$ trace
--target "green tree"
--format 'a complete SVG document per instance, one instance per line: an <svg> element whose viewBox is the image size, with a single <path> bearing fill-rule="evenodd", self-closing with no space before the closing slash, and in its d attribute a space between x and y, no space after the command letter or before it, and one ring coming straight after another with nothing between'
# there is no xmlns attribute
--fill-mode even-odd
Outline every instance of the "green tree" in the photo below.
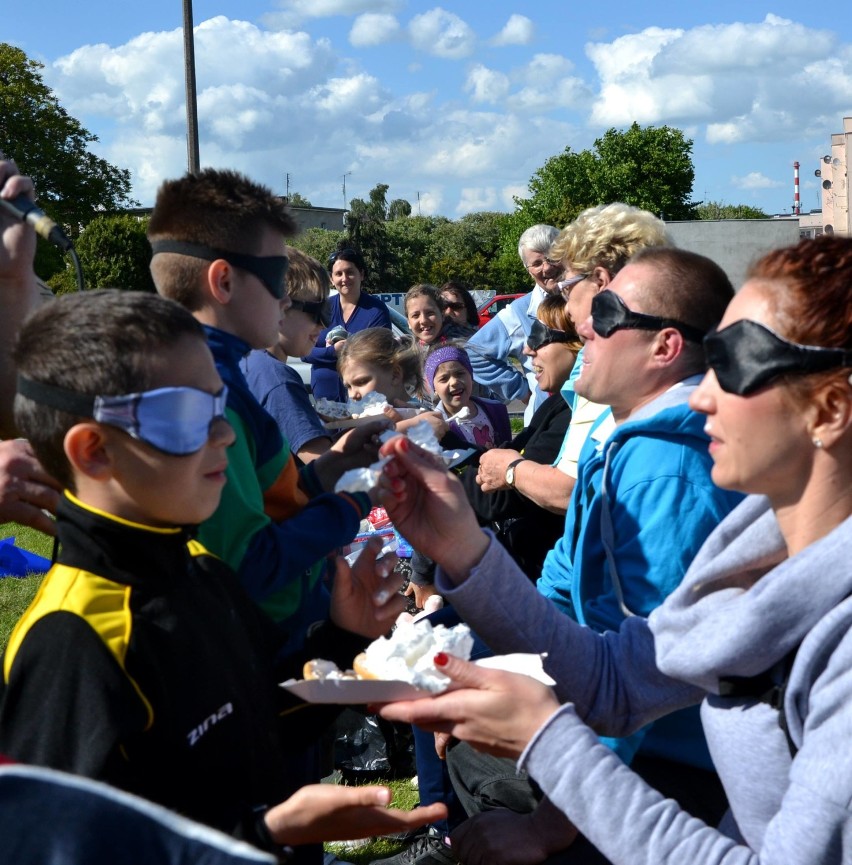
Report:
<svg viewBox="0 0 852 865"><path fill-rule="evenodd" d="M147 235L148 218L138 218L129 214L112 214L95 217L80 233L75 244L83 272L86 289L111 288L154 292L155 288L149 270L151 251ZM50 278L49 283L58 295L76 289L76 279L74 271L70 265Z"/></svg>
<svg viewBox="0 0 852 865"><path fill-rule="evenodd" d="M529 182L529 197L515 199L517 208L504 228L502 248L507 264L513 246L515 259L517 239L524 230L533 224L542 223L563 227L588 207L620 201L648 210L669 220L695 219L695 205L690 199L695 174L691 156L693 142L673 127L641 127L636 122L625 131L611 129L595 141L592 149L574 153L569 146L564 152L550 158L533 175Z"/></svg>
<svg viewBox="0 0 852 865"><path fill-rule="evenodd" d="M294 191L286 200L289 205L295 207L311 208L312 206L311 202L299 193Z"/></svg>
<svg viewBox="0 0 852 865"><path fill-rule="evenodd" d="M388 184L377 184L370 192L368 202L358 198L351 200L349 212L347 216L347 242L361 252L367 265L367 277L365 283L368 291L393 291L398 289L388 287L396 284L394 273L396 262L394 254L387 244L388 205L387 200Z"/></svg>
<svg viewBox="0 0 852 865"><path fill-rule="evenodd" d="M115 167L89 150L89 146L98 139L65 111L54 94L43 82L41 71L43 64L28 58L22 49L0 42L0 151L15 159L20 170L33 178L38 194L39 205L73 238L98 214L137 204L130 196L131 184L129 171ZM61 253L40 241L36 259L36 270L45 279L64 267Z"/></svg>
<svg viewBox="0 0 852 865"><path fill-rule="evenodd" d="M753 219L764 219L769 218L768 214L758 208L747 205L732 205L711 201L698 204L695 209L697 219L702 220Z"/></svg>
<svg viewBox="0 0 852 865"><path fill-rule="evenodd" d="M288 239L288 243L316 259L325 266L329 257L345 239L345 232L313 227L306 230L295 237Z"/></svg>
<svg viewBox="0 0 852 865"><path fill-rule="evenodd" d="M395 199L390 202L387 213L387 219L390 221L408 217L412 214L412 206L406 199Z"/></svg>

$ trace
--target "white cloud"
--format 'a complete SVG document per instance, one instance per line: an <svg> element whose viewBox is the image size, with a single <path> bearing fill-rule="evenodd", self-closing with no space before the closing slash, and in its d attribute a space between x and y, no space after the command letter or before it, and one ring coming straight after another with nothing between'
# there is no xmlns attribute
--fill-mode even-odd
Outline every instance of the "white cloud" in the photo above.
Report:
<svg viewBox="0 0 852 865"><path fill-rule="evenodd" d="M776 188L786 185L781 181L770 178L759 172L751 172L744 176L735 176L731 178L731 183L736 187L745 190L758 190Z"/></svg>
<svg viewBox="0 0 852 865"><path fill-rule="evenodd" d="M501 189L500 196L503 209L511 211L515 206L514 198L525 198L528 194L528 186L525 184L506 185Z"/></svg>
<svg viewBox="0 0 852 865"><path fill-rule="evenodd" d="M472 101L476 103L487 103L496 104L502 101L509 92L510 84L508 76L500 72L488 68L481 64L476 64L469 72L464 85L464 91L471 93Z"/></svg>
<svg viewBox="0 0 852 865"><path fill-rule="evenodd" d="M356 18L350 31L349 40L352 45L358 47L369 47L384 44L394 40L400 35L400 24L393 15L377 13L366 13Z"/></svg>
<svg viewBox="0 0 852 865"><path fill-rule="evenodd" d="M762 22L706 25L687 30L652 27L605 43L588 44L586 51L600 77L600 92L596 96L590 118L592 126L624 126L634 121L650 124L667 123L696 130L706 124L707 142L716 144L796 138L822 115L848 111L852 74L852 50L847 46L837 47L836 35L769 14Z"/></svg>
<svg viewBox="0 0 852 865"><path fill-rule="evenodd" d="M447 59L460 59L470 55L474 50L476 39L474 31L458 16L437 6L428 12L415 16L408 25L412 44L415 48L428 54Z"/></svg>
<svg viewBox="0 0 852 865"><path fill-rule="evenodd" d="M263 24L272 29L292 29L307 19L339 16L348 17L369 13L394 13L400 10L404 4L402 0L278 0L279 11L268 13L261 18Z"/></svg>
<svg viewBox="0 0 852 865"><path fill-rule="evenodd" d="M463 187L461 190L461 196L458 204L456 207L456 213L460 215L473 212L490 210L494 209L498 201L497 191L492 187Z"/></svg>
<svg viewBox="0 0 852 865"><path fill-rule="evenodd" d="M532 21L525 16L518 14L512 14L500 32L491 40L491 44L495 46L520 45L527 45L532 41L535 29Z"/></svg>

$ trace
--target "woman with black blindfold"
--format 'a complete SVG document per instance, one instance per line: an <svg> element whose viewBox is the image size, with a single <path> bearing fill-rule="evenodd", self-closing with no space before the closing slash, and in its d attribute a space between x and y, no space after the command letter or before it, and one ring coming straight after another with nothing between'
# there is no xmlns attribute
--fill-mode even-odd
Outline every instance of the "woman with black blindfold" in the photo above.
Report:
<svg viewBox="0 0 852 865"><path fill-rule="evenodd" d="M407 502L416 502L418 523L441 532L443 545L454 552L437 586L474 625L488 616L509 616L526 651L548 651L547 670L558 682L553 690L514 674L485 670L444 655L435 660L463 688L432 700L388 706L382 714L452 734L495 754L517 757L553 803L569 817L610 863L806 865L852 862L852 565L852 303L852 239L824 237L767 254L755 267L705 345L709 371L691 399L692 407L705 415L716 484L751 494L708 538L679 587L647 620L629 617L617 632L599 634L578 626L531 590L494 545L476 536L459 510L448 506L460 493L427 459L396 445L386 503L395 523L413 543L425 544L403 519ZM717 829L689 816L672 800L664 799L598 742L596 734L623 736L670 711L703 701L702 720L711 753L733 812ZM626 309L593 309L596 327L637 327L645 323ZM453 851L468 862L462 842ZM438 525L440 512L453 517Z"/></svg>

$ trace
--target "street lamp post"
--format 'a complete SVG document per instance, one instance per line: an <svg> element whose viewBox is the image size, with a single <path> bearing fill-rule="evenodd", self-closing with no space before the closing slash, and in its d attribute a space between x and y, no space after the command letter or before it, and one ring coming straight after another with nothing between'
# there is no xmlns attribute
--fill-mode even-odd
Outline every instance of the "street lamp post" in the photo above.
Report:
<svg viewBox="0 0 852 865"><path fill-rule="evenodd" d="M200 168L196 88L193 24L192 0L183 0L183 23L185 82L187 126L187 156L188 172L197 173Z"/></svg>

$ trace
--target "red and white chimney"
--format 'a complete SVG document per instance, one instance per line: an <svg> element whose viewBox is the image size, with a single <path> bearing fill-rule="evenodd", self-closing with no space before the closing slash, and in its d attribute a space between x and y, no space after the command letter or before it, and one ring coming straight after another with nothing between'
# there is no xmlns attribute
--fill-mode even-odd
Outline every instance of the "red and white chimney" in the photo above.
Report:
<svg viewBox="0 0 852 865"><path fill-rule="evenodd" d="M800 213L800 203L799 180L799 162L795 160L793 164L794 172L794 197L793 214L798 216Z"/></svg>

